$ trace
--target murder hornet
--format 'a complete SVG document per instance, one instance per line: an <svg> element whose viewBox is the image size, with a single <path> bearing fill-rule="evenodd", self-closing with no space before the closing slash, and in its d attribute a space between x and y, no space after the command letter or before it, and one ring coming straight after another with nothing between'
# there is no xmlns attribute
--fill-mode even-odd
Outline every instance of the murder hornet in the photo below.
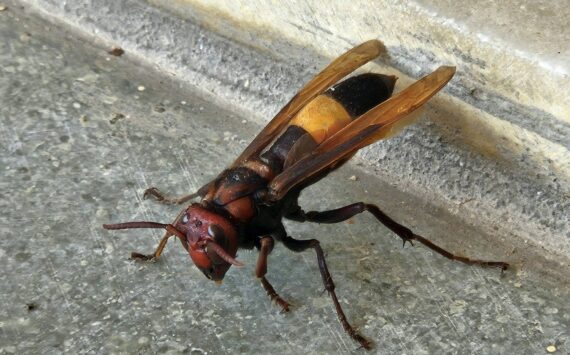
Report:
<svg viewBox="0 0 570 355"><path fill-rule="evenodd" d="M366 210L405 242L417 241L447 258L469 264L506 269L509 264L502 262L476 260L452 254L390 218L375 205L361 202L326 211L304 211L297 202L303 189L319 180L348 161L358 150L379 140L393 135L413 120L411 114L445 86L455 73L455 67L443 66L392 97L396 77L371 73L358 75L336 83L364 64L380 55L383 47L379 41L371 40L353 48L336 59L298 92L254 139L228 169L191 195L170 199L154 187L145 190L145 197L152 196L162 202L181 204L199 197L201 201L192 203L181 212L171 224L142 221L103 225L106 229L161 228L167 231L152 255L132 253L132 259L155 260L159 258L169 238L173 236L178 238L196 266L211 280L221 281L231 265L243 266L236 258L238 248L257 249L259 254L254 272L271 299L285 311L289 310L290 304L279 296L266 277L268 257L277 241L296 253L314 249L324 285L332 299L339 319L345 331L364 348L369 349L372 345L348 321L337 298L333 281L327 267L323 250L317 239L299 240L288 235L282 223L283 218L301 222L340 223Z"/></svg>

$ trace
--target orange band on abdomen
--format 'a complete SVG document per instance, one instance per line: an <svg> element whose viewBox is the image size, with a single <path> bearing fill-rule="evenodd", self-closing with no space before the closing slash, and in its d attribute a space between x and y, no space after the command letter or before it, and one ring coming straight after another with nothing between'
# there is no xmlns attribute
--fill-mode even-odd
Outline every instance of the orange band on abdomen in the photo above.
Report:
<svg viewBox="0 0 570 355"><path fill-rule="evenodd" d="M318 145L351 122L352 118L342 105L334 99L325 95L319 95L305 106L293 119L289 124L301 127L310 134Z"/></svg>

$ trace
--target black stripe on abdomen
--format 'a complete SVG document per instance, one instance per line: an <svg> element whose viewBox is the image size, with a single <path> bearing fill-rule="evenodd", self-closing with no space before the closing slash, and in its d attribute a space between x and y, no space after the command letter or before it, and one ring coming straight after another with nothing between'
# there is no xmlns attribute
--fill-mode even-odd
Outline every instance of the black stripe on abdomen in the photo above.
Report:
<svg viewBox="0 0 570 355"><path fill-rule="evenodd" d="M396 77L381 74L371 73L367 73L348 78L327 90L325 94L333 98L342 105L353 118L353 119L363 114L372 108L386 100L391 96L395 85Z"/></svg>
<svg viewBox="0 0 570 355"><path fill-rule="evenodd" d="M294 125L290 125L284 133L280 135L277 139L265 153L263 153L261 157L272 166L280 171L287 156L292 147L297 141L303 135L307 134L306 130L301 127Z"/></svg>

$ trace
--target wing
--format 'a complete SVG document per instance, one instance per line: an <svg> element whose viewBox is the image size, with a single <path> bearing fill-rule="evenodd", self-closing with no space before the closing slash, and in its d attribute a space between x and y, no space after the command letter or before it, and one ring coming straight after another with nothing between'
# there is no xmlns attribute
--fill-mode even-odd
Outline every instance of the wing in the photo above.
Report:
<svg viewBox="0 0 570 355"><path fill-rule="evenodd" d="M283 130L298 111L314 98L325 91L338 81L369 61L375 58L383 51L384 47L380 41L376 40L370 40L355 47L345 53L336 59L323 70L308 83L291 99L256 137L234 162L232 167L237 166L253 157L255 157Z"/></svg>
<svg viewBox="0 0 570 355"><path fill-rule="evenodd" d="M328 168L332 167L360 149L378 140L392 135L411 122L410 114L420 107L441 89L453 76L456 68L443 66L435 71L362 115L320 145L309 155L301 159L273 179L269 186L268 199L274 201L283 198L289 190Z"/></svg>

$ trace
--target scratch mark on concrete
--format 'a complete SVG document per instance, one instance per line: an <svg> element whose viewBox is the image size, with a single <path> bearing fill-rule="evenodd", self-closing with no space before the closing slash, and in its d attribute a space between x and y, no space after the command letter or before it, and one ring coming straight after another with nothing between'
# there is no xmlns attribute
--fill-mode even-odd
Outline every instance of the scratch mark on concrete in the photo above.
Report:
<svg viewBox="0 0 570 355"><path fill-rule="evenodd" d="M59 293L63 299L65 304L65 308L64 308L67 313L70 320L74 319L73 313L71 309L71 306L70 301L66 293L63 289L61 285L62 283L60 279L57 274L57 272L52 261L51 261L48 257L47 262L51 271L51 276L55 281L55 283Z"/></svg>

